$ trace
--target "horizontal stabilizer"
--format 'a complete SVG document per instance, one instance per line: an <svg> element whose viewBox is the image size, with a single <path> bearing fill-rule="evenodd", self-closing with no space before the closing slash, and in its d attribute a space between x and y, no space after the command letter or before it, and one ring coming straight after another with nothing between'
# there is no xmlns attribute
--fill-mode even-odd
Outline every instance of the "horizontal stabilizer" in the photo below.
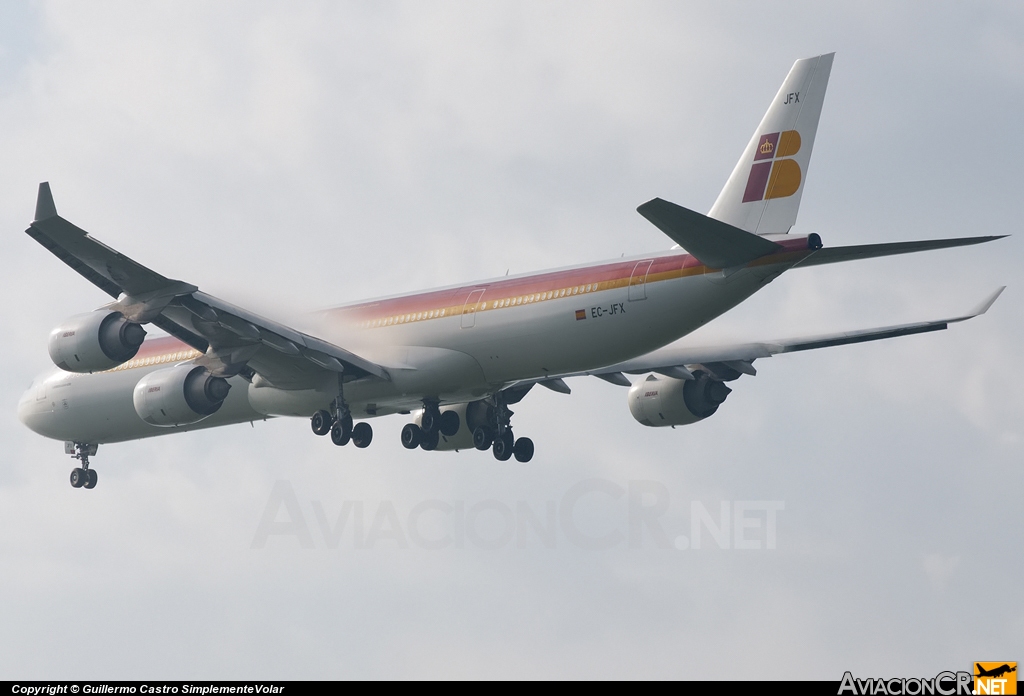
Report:
<svg viewBox="0 0 1024 696"><path fill-rule="evenodd" d="M638 212L703 264L716 269L731 268L754 260L782 249L780 245L751 233L661 199L656 198L636 208Z"/></svg>
<svg viewBox="0 0 1024 696"><path fill-rule="evenodd" d="M793 268L798 268L863 259L972 245L992 241L1003 238L1008 235L974 237L887 243L839 247L828 247L817 250L805 259L797 263Z"/></svg>

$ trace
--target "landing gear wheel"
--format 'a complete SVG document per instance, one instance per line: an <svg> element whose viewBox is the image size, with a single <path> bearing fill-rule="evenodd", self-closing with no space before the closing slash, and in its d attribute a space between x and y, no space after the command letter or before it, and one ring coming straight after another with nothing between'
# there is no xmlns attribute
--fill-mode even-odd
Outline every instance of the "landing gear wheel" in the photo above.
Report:
<svg viewBox="0 0 1024 696"><path fill-rule="evenodd" d="M435 408L426 408L421 417L421 421L420 425L421 429L424 433L432 433L437 432L440 424L441 417L435 406Z"/></svg>
<svg viewBox="0 0 1024 696"><path fill-rule="evenodd" d="M422 439L423 432L419 426L413 423L408 423L401 432L401 441L403 446L407 449L414 449L418 447Z"/></svg>
<svg viewBox="0 0 1024 696"><path fill-rule="evenodd" d="M432 432L423 432L420 446L423 450L428 451L435 450L439 443L440 433L436 430Z"/></svg>
<svg viewBox="0 0 1024 696"><path fill-rule="evenodd" d="M530 461L534 454L534 443L530 438L524 437L516 439L513 449L513 453L517 461L525 463Z"/></svg>
<svg viewBox="0 0 1024 696"><path fill-rule="evenodd" d="M351 436L352 443L358 448L365 448L371 443L373 435L371 424L364 422L360 422L354 426Z"/></svg>
<svg viewBox="0 0 1024 696"><path fill-rule="evenodd" d="M87 470L80 468L76 468L71 472L70 481L73 488L81 488L86 482L88 477Z"/></svg>
<svg viewBox="0 0 1024 696"><path fill-rule="evenodd" d="M439 425L439 429L442 435L448 437L452 437L459 431L460 425L460 419L459 414L455 411L446 411L440 414Z"/></svg>
<svg viewBox="0 0 1024 696"><path fill-rule="evenodd" d="M484 451L490 448L492 443L492 438L489 431L484 426L478 426L473 433L473 441L475 448L481 451Z"/></svg>
<svg viewBox="0 0 1024 696"><path fill-rule="evenodd" d="M339 446L344 446L350 441L352 434L352 427L351 418L344 418L335 421L330 430L332 443Z"/></svg>
<svg viewBox="0 0 1024 696"><path fill-rule="evenodd" d="M96 470L89 469L85 470L86 476L86 480L83 487L87 489L91 489L95 488L98 479Z"/></svg>
<svg viewBox="0 0 1024 696"><path fill-rule="evenodd" d="M492 448L493 456L499 461L506 461L512 457L513 451L513 441L511 433L507 431L504 435L495 439Z"/></svg>
<svg viewBox="0 0 1024 696"><path fill-rule="evenodd" d="M328 411L324 410L319 410L311 417L311 426L312 430L316 435L321 436L327 435L331 430L334 419Z"/></svg>

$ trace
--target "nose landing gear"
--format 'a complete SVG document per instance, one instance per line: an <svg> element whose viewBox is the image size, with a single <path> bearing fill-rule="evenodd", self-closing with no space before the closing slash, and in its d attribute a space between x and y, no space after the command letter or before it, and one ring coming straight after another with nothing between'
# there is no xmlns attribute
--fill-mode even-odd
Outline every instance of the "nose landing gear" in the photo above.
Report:
<svg viewBox="0 0 1024 696"><path fill-rule="evenodd" d="M72 470L70 477L71 487L91 489L96 487L98 478L96 471L89 468L89 456L95 456L98 450L98 445L78 442L65 442L65 452L81 462L81 466Z"/></svg>

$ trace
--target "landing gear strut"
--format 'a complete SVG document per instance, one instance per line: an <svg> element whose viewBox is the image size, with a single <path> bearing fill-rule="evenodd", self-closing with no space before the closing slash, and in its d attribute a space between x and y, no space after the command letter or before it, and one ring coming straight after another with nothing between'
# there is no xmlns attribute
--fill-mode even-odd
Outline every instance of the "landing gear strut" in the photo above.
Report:
<svg viewBox="0 0 1024 696"><path fill-rule="evenodd" d="M95 488L98 479L96 471L89 468L89 458L97 453L98 445L76 442L65 442L65 452L81 462L81 466L72 470L70 477L71 487L91 489Z"/></svg>

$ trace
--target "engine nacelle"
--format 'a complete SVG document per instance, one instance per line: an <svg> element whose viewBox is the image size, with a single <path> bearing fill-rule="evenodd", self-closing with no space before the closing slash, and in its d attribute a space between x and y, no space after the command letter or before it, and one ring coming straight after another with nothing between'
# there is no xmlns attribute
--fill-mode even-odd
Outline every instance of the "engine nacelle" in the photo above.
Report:
<svg viewBox="0 0 1024 696"><path fill-rule="evenodd" d="M48 341L48 352L55 365L64 370L79 373L96 372L113 368L133 358L137 353L146 336L146 331L140 324L128 321L119 311L98 310L93 312L72 317L51 332Z"/></svg>
<svg viewBox="0 0 1024 696"><path fill-rule="evenodd" d="M711 377L704 371L696 370L693 380L683 380L653 375L642 381L635 383L630 389L628 396L629 409L634 418L643 425L654 427L691 424L713 415L731 391L726 384Z"/></svg>
<svg viewBox="0 0 1024 696"><path fill-rule="evenodd" d="M226 379L212 375L205 367L187 364L150 372L138 382L133 393L133 402L138 415L146 422L157 426L170 427L195 423L219 410L231 387Z"/></svg>

